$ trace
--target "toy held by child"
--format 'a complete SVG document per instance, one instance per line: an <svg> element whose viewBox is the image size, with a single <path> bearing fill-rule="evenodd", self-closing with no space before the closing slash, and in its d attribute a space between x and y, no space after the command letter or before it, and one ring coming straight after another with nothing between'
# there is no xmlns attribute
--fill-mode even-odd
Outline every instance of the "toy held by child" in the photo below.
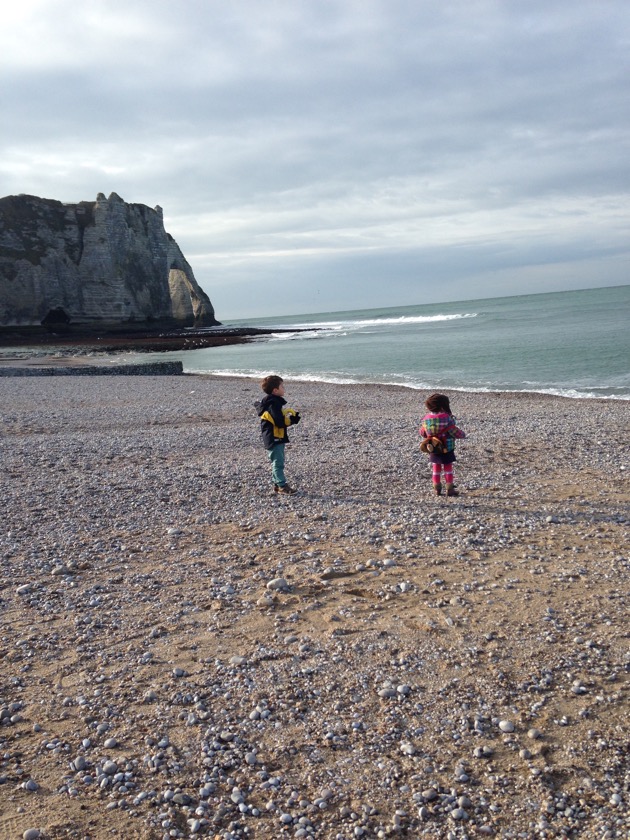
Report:
<svg viewBox="0 0 630 840"><path fill-rule="evenodd" d="M257 405L257 412L261 422L261 428L262 440L271 464L274 492L293 496L297 491L287 483L284 471L285 461L285 445L289 442L287 428L298 423L300 419L300 413L286 406L284 383L281 377L275 375L271 375L262 380L261 387L266 395Z"/></svg>
<svg viewBox="0 0 630 840"><path fill-rule="evenodd" d="M459 495L454 486L453 464L456 459L455 452L455 440L466 438L465 434L456 424L455 418L451 412L449 399L446 395L435 393L428 397L425 402L428 413L422 419L419 432L423 439L420 449L429 454L429 461L432 465L432 481L435 494L441 496L442 490L441 474L443 470L447 497Z"/></svg>

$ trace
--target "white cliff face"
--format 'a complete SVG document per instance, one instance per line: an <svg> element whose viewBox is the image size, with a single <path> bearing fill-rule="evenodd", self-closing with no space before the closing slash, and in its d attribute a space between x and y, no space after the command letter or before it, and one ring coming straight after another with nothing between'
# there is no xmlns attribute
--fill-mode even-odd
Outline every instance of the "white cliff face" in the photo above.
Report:
<svg viewBox="0 0 630 840"><path fill-rule="evenodd" d="M182 322L187 322L194 321L194 312L192 302L190 286L187 279L185 272L179 269L171 269L168 278L173 317Z"/></svg>
<svg viewBox="0 0 630 840"><path fill-rule="evenodd" d="M176 243L164 229L161 207L151 209L144 205L126 203L113 192L108 198L99 193L95 203L83 202L71 205L31 196L11 196L0 200L0 326L39 325L53 312L74 324L142 322L157 322L175 326L209 326L217 324L211 302L195 280L193 272Z"/></svg>

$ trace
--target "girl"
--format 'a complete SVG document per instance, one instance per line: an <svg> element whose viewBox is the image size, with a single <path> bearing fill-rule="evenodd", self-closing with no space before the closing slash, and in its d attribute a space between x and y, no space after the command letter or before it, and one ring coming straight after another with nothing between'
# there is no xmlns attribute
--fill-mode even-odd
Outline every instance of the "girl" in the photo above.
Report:
<svg viewBox="0 0 630 840"><path fill-rule="evenodd" d="M440 496L442 492L441 473L443 468L447 496L459 496L454 487L453 476L453 463L456 459L454 450L455 444L455 439L461 439L466 437L465 433L457 427L455 420L450 408L449 398L445 395L436 393L426 398L425 405L429 413L423 417L419 431L421 436L428 441L432 438L437 438L440 443L436 446L429 446L425 449L430 453L429 461L432 465L432 481L436 495Z"/></svg>

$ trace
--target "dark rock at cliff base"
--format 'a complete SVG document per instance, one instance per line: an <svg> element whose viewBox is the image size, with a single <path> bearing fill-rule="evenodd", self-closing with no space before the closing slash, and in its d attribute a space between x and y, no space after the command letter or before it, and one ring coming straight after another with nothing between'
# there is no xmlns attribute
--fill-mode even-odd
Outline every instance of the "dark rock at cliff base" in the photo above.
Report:
<svg viewBox="0 0 630 840"><path fill-rule="evenodd" d="M157 327L205 327L218 325L211 302L197 283L192 270L174 239L165 231L161 207L153 209L141 204L128 204L113 192L108 198L99 193L95 203L65 204L55 200L23 195L0 198L0 328L35 327L58 330L72 326L143 324Z"/></svg>

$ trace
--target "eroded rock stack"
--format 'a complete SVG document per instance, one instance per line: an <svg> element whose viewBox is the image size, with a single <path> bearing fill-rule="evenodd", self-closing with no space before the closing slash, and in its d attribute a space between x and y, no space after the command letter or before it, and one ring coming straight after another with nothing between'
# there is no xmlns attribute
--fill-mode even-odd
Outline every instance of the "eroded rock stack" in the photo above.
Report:
<svg viewBox="0 0 630 840"><path fill-rule="evenodd" d="M212 326L218 324L211 301L196 281L192 270L174 239L164 229L162 209L127 203L114 192L107 198L100 192L95 202L72 204L27 195L11 196L0 199L0 326L14 326L147 323L174 326Z"/></svg>

